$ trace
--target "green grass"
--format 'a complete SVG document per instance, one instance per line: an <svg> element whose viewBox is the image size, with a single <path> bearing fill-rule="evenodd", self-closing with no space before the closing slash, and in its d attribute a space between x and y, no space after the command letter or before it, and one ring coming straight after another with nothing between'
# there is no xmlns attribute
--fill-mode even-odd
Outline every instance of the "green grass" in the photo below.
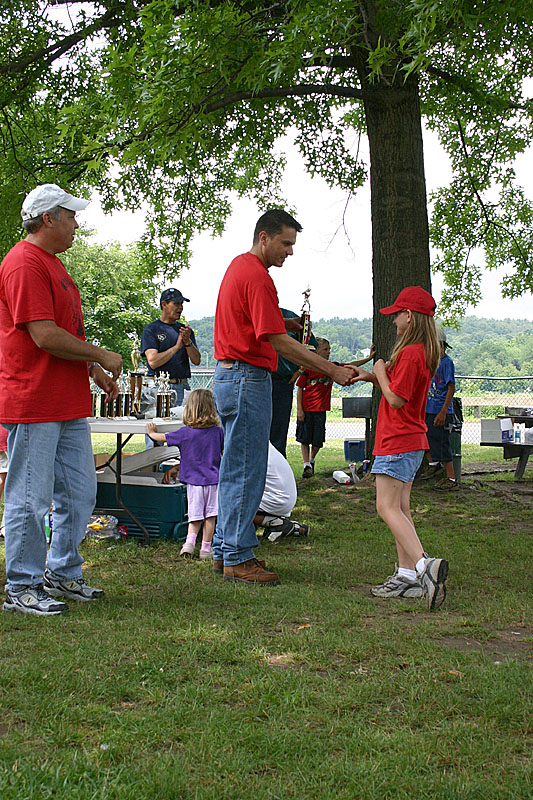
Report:
<svg viewBox="0 0 533 800"><path fill-rule="evenodd" d="M281 574L282 586L262 589L225 583L202 562L180 562L178 546L163 541L147 548L128 542L91 542L83 545L86 580L107 589L104 602L72 606L68 616L46 619L0 613L0 797L13 800L125 800L295 798L306 800L414 800L521 800L530 797L532 635L530 590L532 469L520 483L501 475L466 484L460 491L442 496L428 488L413 490L413 515L425 548L450 560L449 597L441 610L431 615L419 601L376 601L367 590L395 568L391 535L376 516L374 489L335 485L330 473L345 464L340 444L331 441L318 458L315 478L299 482L299 499L294 516L311 524L310 541L289 540L279 545L261 544L256 553ZM298 445L289 444L289 457L298 476L302 467ZM490 461L489 448L477 448L479 460ZM94 449L110 449L102 435ZM494 448L498 465L502 450Z"/></svg>

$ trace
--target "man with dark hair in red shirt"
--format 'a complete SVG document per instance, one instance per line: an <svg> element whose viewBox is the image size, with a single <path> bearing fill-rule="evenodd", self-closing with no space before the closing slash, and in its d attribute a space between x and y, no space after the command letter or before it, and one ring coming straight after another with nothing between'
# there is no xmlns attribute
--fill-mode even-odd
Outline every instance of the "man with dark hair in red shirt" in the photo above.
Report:
<svg viewBox="0 0 533 800"><path fill-rule="evenodd" d="M215 356L218 362L214 380L214 398L225 433L225 449L220 471L218 524L213 541L214 573L223 574L226 580L265 585L281 583L277 574L269 571L254 556L253 549L258 543L253 521L263 494L267 466L269 433L271 420L271 373L276 370L278 352L289 360L316 370L324 371L337 383L348 386L353 380L356 370L323 360L287 334L284 321L279 307L276 289L268 271L272 266L281 267L293 251L297 234L303 228L294 218L281 209L272 209L261 216L255 228L252 248L232 261L221 283L215 318Z"/></svg>

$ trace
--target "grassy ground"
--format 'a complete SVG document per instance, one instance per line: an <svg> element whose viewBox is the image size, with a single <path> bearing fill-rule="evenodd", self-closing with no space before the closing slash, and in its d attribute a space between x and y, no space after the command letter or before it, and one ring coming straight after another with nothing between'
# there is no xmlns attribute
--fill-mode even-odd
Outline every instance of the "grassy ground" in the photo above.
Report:
<svg viewBox="0 0 533 800"><path fill-rule="evenodd" d="M516 484L510 475L469 478L459 491L443 495L427 488L413 490L413 513L426 550L450 559L449 597L441 610L431 615L419 601L378 601L369 596L369 586L392 572L395 558L390 535L374 513L374 487L340 486L331 479L333 469L345 466L341 447L332 443L319 456L315 478L299 482L299 499L294 516L311 524L310 540L260 544L257 553L280 572L282 586L262 589L225 583L203 563L179 561L178 546L164 542L145 548L130 542L84 543L85 579L106 589L106 599L98 604L72 605L68 616L48 619L0 613L0 797L12 800L165 800L172 798L219 800L257 798L435 800L530 799L532 635L531 595L532 469ZM502 462L500 449L477 448L477 460ZM288 454L298 476L302 468L296 444ZM464 463L475 463L476 452L466 450ZM110 449L103 440L94 449Z"/></svg>

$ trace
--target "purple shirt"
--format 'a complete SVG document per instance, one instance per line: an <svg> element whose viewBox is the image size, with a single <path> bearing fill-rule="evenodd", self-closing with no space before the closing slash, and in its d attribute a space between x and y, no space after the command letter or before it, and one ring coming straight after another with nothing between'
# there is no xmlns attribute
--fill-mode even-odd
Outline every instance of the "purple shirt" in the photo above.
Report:
<svg viewBox="0 0 533 800"><path fill-rule="evenodd" d="M224 437L222 428L216 425L206 428L193 428L185 426L177 430L165 434L167 445L180 447L180 461L179 480L184 483L199 486L216 485L219 481L219 469L224 443Z"/></svg>

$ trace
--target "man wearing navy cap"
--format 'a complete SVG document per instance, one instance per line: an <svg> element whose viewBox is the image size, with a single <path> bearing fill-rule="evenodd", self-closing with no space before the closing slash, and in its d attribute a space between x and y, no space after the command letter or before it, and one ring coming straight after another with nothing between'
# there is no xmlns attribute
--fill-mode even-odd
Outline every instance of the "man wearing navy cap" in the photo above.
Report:
<svg viewBox="0 0 533 800"><path fill-rule="evenodd" d="M161 314L160 319L148 324L143 331L141 342L141 355L147 358L149 376L157 376L162 372L170 374L171 388L177 392L177 406L182 404L185 390L190 388L188 381L191 375L190 362L196 365L200 365L201 355L196 346L194 334L189 325L178 322L183 312L183 302L190 302L180 291L174 288L170 288L163 291L160 298Z"/></svg>

